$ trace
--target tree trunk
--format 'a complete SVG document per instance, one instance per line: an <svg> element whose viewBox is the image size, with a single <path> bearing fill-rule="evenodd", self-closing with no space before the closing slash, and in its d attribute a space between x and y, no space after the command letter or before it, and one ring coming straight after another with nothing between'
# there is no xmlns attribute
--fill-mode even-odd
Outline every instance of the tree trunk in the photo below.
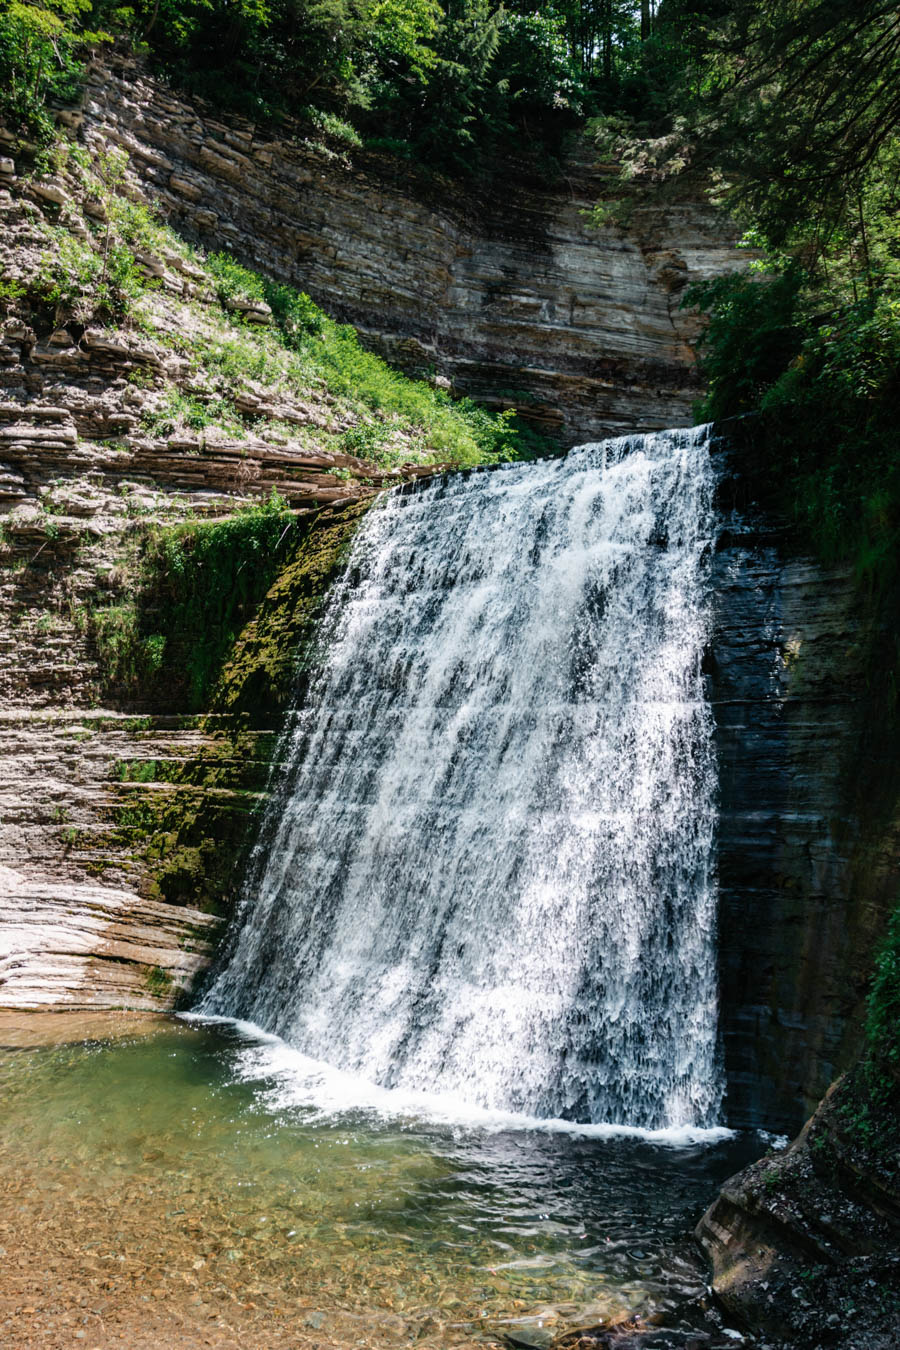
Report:
<svg viewBox="0 0 900 1350"><path fill-rule="evenodd" d="M603 65L604 77L607 83L611 80L612 70L612 25L613 21L611 0L608 0L604 7L603 56Z"/></svg>

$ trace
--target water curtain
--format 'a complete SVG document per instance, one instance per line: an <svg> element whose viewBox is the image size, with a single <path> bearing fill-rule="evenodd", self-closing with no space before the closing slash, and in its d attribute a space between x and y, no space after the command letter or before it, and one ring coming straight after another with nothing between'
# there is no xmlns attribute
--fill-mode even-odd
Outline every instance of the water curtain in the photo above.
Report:
<svg viewBox="0 0 900 1350"><path fill-rule="evenodd" d="M321 664L282 749L287 768L264 822L227 961L202 1010L252 1020L312 1056L389 1087L450 1093L472 1104L533 1115L654 1127L713 1122L723 1091L717 1062L714 844L716 779L711 721L701 666L709 629L708 563L715 526L706 428L585 445L557 460L455 476L388 497L369 514L320 628Z"/></svg>

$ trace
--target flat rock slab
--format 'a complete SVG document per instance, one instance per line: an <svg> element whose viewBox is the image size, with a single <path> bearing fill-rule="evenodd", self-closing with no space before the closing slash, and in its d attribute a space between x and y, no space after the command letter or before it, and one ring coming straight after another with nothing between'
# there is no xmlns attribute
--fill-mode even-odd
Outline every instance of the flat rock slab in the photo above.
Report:
<svg viewBox="0 0 900 1350"><path fill-rule="evenodd" d="M197 975L209 964L222 920L194 909L144 899L133 892L86 883L29 878L0 867L0 1008L36 1009L40 1008L161 1010L173 1006L178 996L190 989Z"/></svg>
<svg viewBox="0 0 900 1350"><path fill-rule="evenodd" d="M13 1009L0 1008L0 1051L81 1044L88 1041L107 1041L152 1036L173 1020L167 1013L124 1010L107 1010L72 1011L68 1009L45 1011L30 1009L20 1012Z"/></svg>

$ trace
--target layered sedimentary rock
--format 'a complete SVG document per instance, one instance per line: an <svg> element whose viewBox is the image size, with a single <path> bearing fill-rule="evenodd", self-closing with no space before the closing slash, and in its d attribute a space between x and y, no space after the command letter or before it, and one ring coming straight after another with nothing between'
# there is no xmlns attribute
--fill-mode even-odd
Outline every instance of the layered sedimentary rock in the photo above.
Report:
<svg viewBox="0 0 900 1350"><path fill-rule="evenodd" d="M779 1345L787 1344L795 1350L836 1344L848 1350L894 1350L900 1336L900 1309L896 1293L900 1276L900 1192L896 1164L896 1106L874 1105L864 1074L857 1074L836 1084L788 1151L770 1155L728 1180L698 1226L696 1234L710 1261L714 1291L730 1317Z"/></svg>
<svg viewBox="0 0 900 1350"><path fill-rule="evenodd" d="M881 633L849 566L827 568L799 554L773 503L753 502L762 484L745 452L720 444L724 525L714 566L715 626L710 655L710 687L717 727L720 792L719 850L721 1007L730 1123L796 1131L837 1076L852 1063L859 1048L873 953L894 904L900 867L900 819L894 736L884 724L884 704L873 679Z"/></svg>
<svg viewBox="0 0 900 1350"><path fill-rule="evenodd" d="M287 678L292 653L281 638L237 649L239 678L218 715L184 707L184 678L148 690L115 667L117 645L130 640L115 618L132 613L142 546L151 532L221 520L276 491L292 509L291 525L309 564L292 596L298 614L327 578L336 547L318 557L308 538L333 532L384 483L417 474L415 465L393 475L330 448L353 420L317 387L306 397L247 378L234 393L249 429L230 438L214 425L195 430L158 410L213 395L177 343L208 322L225 325L225 341L241 338L215 301L204 273L180 255L143 256L143 267L163 284L151 296L153 324L78 322L69 308L47 303L38 281L67 237L79 238L78 183L61 176L53 183L22 180L6 160L0 190L0 268L20 290L0 321L0 1006L170 1006L207 963L233 894L247 827L265 786L277 723L270 699L249 729L242 689ZM98 616L112 621L112 644L101 650Z"/></svg>
<svg viewBox="0 0 900 1350"><path fill-rule="evenodd" d="M122 147L141 189L178 229L209 248L231 250L244 261L305 290L329 312L354 324L373 347L404 368L449 378L455 390L497 406L514 406L566 445L633 430L689 425L699 388L693 345L699 330L697 317L679 308L687 282L743 265L747 255L735 249L735 233L705 201L703 185L694 181L666 199L646 188L636 192L627 227L590 228L585 217L596 202L615 190L616 165L603 165L586 145L569 155L558 182L552 185L518 177L514 168L490 189L460 191L459 185L423 180L394 161L354 152L354 159L305 140L302 126L278 136L239 118L220 119L206 106L159 88L135 64L98 65L88 83L82 112L68 115L91 148Z"/></svg>
<svg viewBox="0 0 900 1350"><path fill-rule="evenodd" d="M99 1006L148 1010L169 1004L174 997L190 989L197 974L208 965L221 925L220 919L185 906L174 906L141 898L133 892L87 883L63 883L57 878L34 880L0 867L0 995L4 1007Z"/></svg>
<svg viewBox="0 0 900 1350"><path fill-rule="evenodd" d="M5 913L0 999L38 1003L43 970L48 1002L165 1004L206 956L210 930L193 942L179 906L226 909L234 879L227 866L262 790L293 643L289 609L302 609L333 568L336 545L290 576L236 651L221 718L197 717L172 703L111 696L91 614L127 598L145 528L202 516L218 518L275 488L298 513L361 500L390 479L351 456L322 450L350 425L326 396L297 401L248 381L233 398L236 413L254 426L237 440L180 426L160 432L158 412L170 394L208 400L209 384L168 335L193 338L212 296L208 277L185 252L166 250L137 258L160 291L154 332L42 315L10 311L0 340L0 497L4 513L0 583L0 690L5 736L2 786ZM127 150L130 191L149 200L187 237L301 286L339 317L354 321L372 345L409 369L430 371L500 406L516 403L564 442L639 427L688 422L697 383L691 344L698 324L678 307L686 281L741 261L699 190L666 205L639 196L630 231L588 229L581 214L607 189L611 169L574 158L557 188L516 182L465 200L451 185L397 179L396 165L366 157L354 164L295 135L280 138L160 89L134 63L95 68L81 109L60 117L96 157ZM83 240L76 181L62 161L54 176L22 180L14 137L6 138L13 154L0 165L3 271L18 282L47 266L48 239L60 224ZM150 923L148 905L160 934L158 948L135 938L121 956L122 924L138 934ZM45 904L57 937L14 917ZM256 326L271 320L265 306L245 305L239 317ZM248 700L258 703L253 731L241 727ZM59 948L53 971L34 955ZM87 200L84 214L103 217L103 203Z"/></svg>
<svg viewBox="0 0 900 1350"><path fill-rule="evenodd" d="M93 151L125 148L133 190L153 201L186 236L305 288L329 310L359 325L371 344L413 370L427 368L496 405L516 404L564 443L630 430L689 423L696 391L695 318L678 307L687 280L735 267L742 258L698 191L666 201L638 195L628 229L588 229L583 212L609 192L611 170L581 152L555 187L522 181L464 196L363 155L352 162L299 138L276 137L240 119L218 120L207 108L155 86L137 66L95 69L81 110L64 115ZM5 514L0 599L0 681L8 766L2 791L6 866L27 877L131 892L136 905L190 895L234 821L245 817L262 789L268 748L173 708L143 708L142 719L104 711L96 649L79 614L123 589L122 559L147 522L222 514L275 486L298 511L362 498L384 479L351 457L317 453L308 438L343 430L340 413L325 400L287 401L261 389L244 390L245 411L260 427L240 440L146 429L155 382L191 384L191 373L139 331L112 334L97 325L35 328L11 316L0 343L0 495ZM774 515L724 488L729 520L716 561L717 630L710 661L721 781L720 878L723 1031L732 1121L795 1128L855 1051L872 947L894 893L898 851L887 743L865 734L872 717L858 592L848 571L826 570L792 554ZM274 732L269 685L282 677L291 626L283 604L249 638L235 668L235 682L250 700L264 687L266 714L251 736ZM29 217L55 221L69 191L64 177L28 187L30 217L8 198L2 244L28 246ZM161 304L202 303L207 281L188 258L174 255L143 260L160 285ZM201 802L213 806L213 828L176 837ZM148 965L141 976L145 995L159 997L161 984ZM170 840L164 866L153 855L154 839ZM264 650L269 628L277 632L277 660ZM0 189L14 181L4 160Z"/></svg>

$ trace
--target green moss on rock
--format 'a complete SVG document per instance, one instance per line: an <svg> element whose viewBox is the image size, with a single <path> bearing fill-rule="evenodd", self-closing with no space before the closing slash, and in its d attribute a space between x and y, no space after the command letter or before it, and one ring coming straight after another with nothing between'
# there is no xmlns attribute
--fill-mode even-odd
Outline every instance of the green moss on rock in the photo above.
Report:
<svg viewBox="0 0 900 1350"><path fill-rule="evenodd" d="M275 579L239 633L218 645L231 655L214 674L213 694L201 716L132 718L127 725L133 745L146 742L146 753L113 760L109 768L110 798L109 828L93 833L85 845L92 855L83 864L89 869L104 869L124 858L135 866L137 887L148 897L227 916L236 902L258 815L262 808L285 709L300 695L300 653L311 649L315 623L329 588L340 572L357 526L374 499L370 497L345 508L324 510L307 525L296 521L293 544ZM186 756L177 739L169 742L165 732L201 731L201 743ZM214 612L230 625L236 609L224 596ZM218 634L206 634L207 650L217 646Z"/></svg>
<svg viewBox="0 0 900 1350"><path fill-rule="evenodd" d="M301 541L292 559L282 570L254 616L241 632L225 665L211 702L215 711L246 714L253 726L269 722L283 711L297 688L299 652L308 644L325 595L342 568L358 524L375 499L370 497L339 510L322 511Z"/></svg>

